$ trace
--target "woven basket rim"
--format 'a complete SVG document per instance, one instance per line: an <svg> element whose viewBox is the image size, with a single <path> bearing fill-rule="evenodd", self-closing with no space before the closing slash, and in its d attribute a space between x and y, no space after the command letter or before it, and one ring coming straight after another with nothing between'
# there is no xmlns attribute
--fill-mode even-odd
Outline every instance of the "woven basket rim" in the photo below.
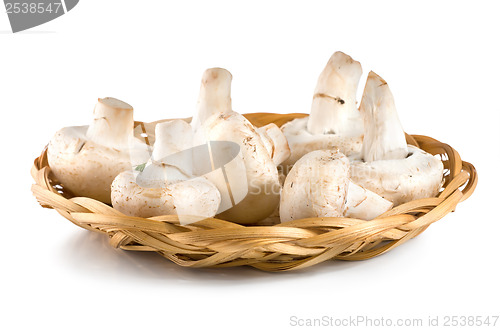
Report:
<svg viewBox="0 0 500 330"><path fill-rule="evenodd" d="M57 185L48 164L46 147L34 162L31 174L36 183L32 185L32 192L42 207L54 209L64 217L79 227L92 231L107 234L113 247L125 250L144 251L154 251L182 266L195 268L210 267L230 267L246 265L266 271L284 271L305 268L331 259L348 260L362 260L374 257L389 251L426 230L428 226L455 210L457 204L471 196L477 184L477 172L473 165L462 160L458 152L449 145L427 136L406 134L407 142L435 155L441 155L445 170L444 188L436 197L416 200L398 206L370 221L350 218L312 218L296 220L271 226L240 225L220 219L210 218L185 226L180 225L178 218L174 215L145 218L125 216L107 204L85 197L72 197ZM262 113L252 113L243 115L256 126L274 123L280 126L293 119L308 116L300 113L284 114Z"/></svg>

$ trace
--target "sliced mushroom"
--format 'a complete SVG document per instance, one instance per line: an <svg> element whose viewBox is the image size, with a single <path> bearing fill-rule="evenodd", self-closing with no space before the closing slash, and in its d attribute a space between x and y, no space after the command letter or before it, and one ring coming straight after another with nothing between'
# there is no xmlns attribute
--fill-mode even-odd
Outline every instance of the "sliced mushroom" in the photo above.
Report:
<svg viewBox="0 0 500 330"><path fill-rule="evenodd" d="M257 128L257 132L261 138L265 146L275 165L277 166L287 160L290 156L290 150L287 139L283 133L277 125L273 123Z"/></svg>
<svg viewBox="0 0 500 330"><path fill-rule="evenodd" d="M93 198L108 204L111 202L110 187L113 180L120 172L129 170L134 166L146 162L150 155L148 146L134 136L134 129L133 108L125 102L112 98L98 99L94 112L94 121L88 126L67 127L58 131L49 143L47 152L49 164L54 175L62 185L76 195Z"/></svg>
<svg viewBox="0 0 500 330"><path fill-rule="evenodd" d="M376 193L397 205L416 199L436 196L442 186L443 172L443 165L440 160L416 147L407 145L404 131L401 125L397 114L393 96L386 81L372 71L368 76L360 107L360 110L364 116L365 136L361 153L351 157L351 178L357 184Z"/></svg>
<svg viewBox="0 0 500 330"><path fill-rule="evenodd" d="M282 130L287 138L291 149L291 157L283 164L292 165L301 157L309 152L314 150L338 148L347 155L359 152L362 146L363 132L363 122L356 105L356 92L362 72L360 63L354 60L349 56L341 52L336 52L332 56L319 77L313 98L310 115L311 116L294 120L282 126Z"/></svg>
<svg viewBox="0 0 500 330"><path fill-rule="evenodd" d="M345 216L368 220L372 219L388 210L392 207L392 203L373 193L358 186L349 179L349 159L337 149L333 150L319 150L310 152L297 161L286 178L281 195L280 216L282 222L311 217L341 217Z"/></svg>
<svg viewBox="0 0 500 330"><path fill-rule="evenodd" d="M393 203L375 193L356 184L351 180L349 181L348 192L346 198L346 204L344 210L344 216L347 217L367 220L371 220L375 218L389 210L393 207Z"/></svg>
<svg viewBox="0 0 500 330"><path fill-rule="evenodd" d="M194 177L192 173L193 165L191 156L192 132L190 125L180 119L174 121L157 124L155 129L156 141L152 156L142 172L125 171L119 174L112 183L112 203L114 208L127 215L145 217L174 214L179 216L181 223L183 223L182 216L197 217L201 219L214 216L217 212L221 200L221 196L216 186L203 177Z"/></svg>

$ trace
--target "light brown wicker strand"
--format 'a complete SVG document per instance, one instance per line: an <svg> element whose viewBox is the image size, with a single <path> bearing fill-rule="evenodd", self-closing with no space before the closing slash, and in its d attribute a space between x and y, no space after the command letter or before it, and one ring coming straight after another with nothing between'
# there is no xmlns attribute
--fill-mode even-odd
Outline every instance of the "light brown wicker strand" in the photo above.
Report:
<svg viewBox="0 0 500 330"><path fill-rule="evenodd" d="M418 135L406 135L408 142L442 158L445 166L445 186L437 197L416 200L397 206L372 221L348 218L318 218L302 219L272 226L244 226L218 219L210 218L185 226L180 225L177 216L170 215L150 218L142 218L125 216L110 206L89 198L72 196L71 192L57 186L48 165L46 149L35 161L31 173L35 181L31 191L43 207L54 209L68 220L85 229L107 234L113 247L134 251L154 251L182 266L198 268L207 267L231 267L247 265L266 271L284 271L309 267L330 259L353 260L362 260L374 257L389 251L426 230L430 225L455 209L458 203L470 197L477 184L477 172L472 164L462 161L459 154L451 147L432 138ZM279 126L293 119L308 116L304 114L280 114L255 113L245 115L256 127L275 122Z"/></svg>

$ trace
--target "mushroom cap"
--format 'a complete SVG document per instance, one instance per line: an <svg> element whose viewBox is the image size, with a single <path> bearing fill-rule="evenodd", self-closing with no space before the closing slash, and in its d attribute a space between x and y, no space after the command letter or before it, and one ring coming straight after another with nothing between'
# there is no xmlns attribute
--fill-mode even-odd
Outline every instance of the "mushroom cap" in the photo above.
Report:
<svg viewBox="0 0 500 330"><path fill-rule="evenodd" d="M408 145L408 156L402 159L380 160L369 162L363 162L359 154L351 157L351 180L357 184L377 194L394 203L395 206L417 199L432 197L436 196L443 184L443 164L440 160L428 153L416 147Z"/></svg>
<svg viewBox="0 0 500 330"><path fill-rule="evenodd" d="M353 136L347 136L336 134L311 134L306 128L308 120L308 117L295 119L283 125L281 128L288 141L291 153L290 157L283 162L283 166L292 165L303 156L308 153L315 150L330 149L338 148L343 153L348 156L359 153L362 149L363 135Z"/></svg>
<svg viewBox="0 0 500 330"><path fill-rule="evenodd" d="M337 150L319 150L308 153L297 161L289 173L285 180L281 196L280 209L280 217L282 222L311 217L341 217L344 213L344 208L349 181L349 161L347 157Z"/></svg>
<svg viewBox="0 0 500 330"><path fill-rule="evenodd" d="M279 203L280 189L277 169L255 127L244 117L236 112L232 111L227 113L215 114L205 120L195 134L195 145L200 145L210 141L226 141L233 142L239 145L246 173L246 182L240 184L248 187L245 197L238 201L229 209L219 214L219 218L243 224L250 224L255 223L265 218L273 212Z"/></svg>
<svg viewBox="0 0 500 330"><path fill-rule="evenodd" d="M182 216L193 216L205 218L212 217L217 213L221 199L220 194L216 187L209 181L200 177L180 182L161 188L149 188L140 186L136 182L136 173L130 171L126 171L119 174L114 180L111 187L111 194L113 207L124 214L129 216L148 217L164 215L178 215L182 223Z"/></svg>
<svg viewBox="0 0 500 330"><path fill-rule="evenodd" d="M49 165L57 180L67 189L76 195L96 199L102 202L110 204L111 200L110 195L111 191L110 187L113 180L119 173L129 170L138 165L147 161L149 153L145 145L134 139L134 148L123 150L103 146L87 139L88 126L65 127L56 133L49 143L47 152Z"/></svg>

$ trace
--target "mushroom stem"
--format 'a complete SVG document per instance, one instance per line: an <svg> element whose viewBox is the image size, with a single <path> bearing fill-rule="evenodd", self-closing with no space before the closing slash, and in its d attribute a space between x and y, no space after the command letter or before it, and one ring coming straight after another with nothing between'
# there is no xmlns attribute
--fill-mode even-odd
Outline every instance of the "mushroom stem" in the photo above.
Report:
<svg viewBox="0 0 500 330"><path fill-rule="evenodd" d="M192 177L192 170L193 166L191 154L186 152L180 153L180 151L189 149L192 145L193 133L189 124L182 120L174 120L167 122L157 124L155 131L156 140L151 158L146 165L143 171L139 173L136 180L139 185L143 187L154 188L163 188L173 183L187 180Z"/></svg>
<svg viewBox="0 0 500 330"><path fill-rule="evenodd" d="M88 139L96 143L110 148L121 149L128 148L130 141L133 137L134 122L133 115L133 108L128 104L115 98L107 97L103 99L99 99L94 109L94 121L90 124L86 134Z"/></svg>
<svg viewBox="0 0 500 330"><path fill-rule="evenodd" d="M408 154L408 149L403 128L398 117L393 96L388 86L387 82L371 70L368 76L361 102L360 111L364 117L365 134L361 154L365 162L370 162L378 160L401 159L405 158Z"/></svg>
<svg viewBox="0 0 500 330"><path fill-rule="evenodd" d="M230 72L222 68L212 68L207 70L203 73L197 106L197 110L194 115L191 123L194 130L198 129L203 122L212 115L216 113L227 113L232 111L231 98L231 88L232 76Z"/></svg>
<svg viewBox="0 0 500 330"><path fill-rule="evenodd" d="M261 127L256 130L265 146L267 150L275 165L277 166L279 165L290 157L290 149L286 138L279 127L273 123L266 125Z"/></svg>
<svg viewBox="0 0 500 330"><path fill-rule="evenodd" d="M192 147L193 139L193 133L190 125L186 122L182 120L173 120L166 122L157 124L155 128L155 143L152 155L156 161L161 161L166 157L187 149Z"/></svg>
<svg viewBox="0 0 500 330"><path fill-rule="evenodd" d="M362 70L360 63L354 60L349 56L341 52L335 52L329 60L326 66L320 75L315 90L309 118L307 125L307 130L312 134L342 134L348 136L353 136L362 134L363 126L358 124L359 114L356 104L356 93Z"/></svg>

